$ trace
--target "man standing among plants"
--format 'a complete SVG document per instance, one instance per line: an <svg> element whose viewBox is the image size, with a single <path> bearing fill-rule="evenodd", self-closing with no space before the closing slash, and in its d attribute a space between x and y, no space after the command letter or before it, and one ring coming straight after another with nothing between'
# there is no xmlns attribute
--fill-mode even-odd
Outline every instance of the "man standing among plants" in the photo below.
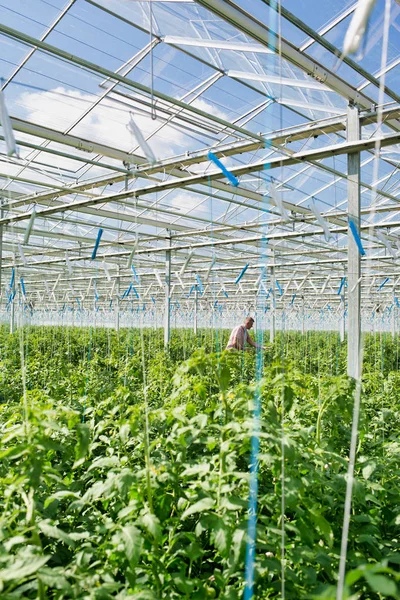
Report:
<svg viewBox="0 0 400 600"><path fill-rule="evenodd" d="M248 332L252 328L254 323L254 319L249 316L245 320L244 324L238 326L233 329L230 336L228 343L226 347L227 350L238 350L242 351L246 349L245 348L246 343L253 347L257 349L266 349L266 347L256 344Z"/></svg>

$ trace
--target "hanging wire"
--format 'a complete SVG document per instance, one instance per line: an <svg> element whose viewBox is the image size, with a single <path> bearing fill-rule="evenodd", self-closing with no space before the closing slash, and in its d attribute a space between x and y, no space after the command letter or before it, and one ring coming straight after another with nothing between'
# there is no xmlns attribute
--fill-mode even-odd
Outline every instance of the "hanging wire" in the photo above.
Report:
<svg viewBox="0 0 400 600"><path fill-rule="evenodd" d="M358 434L358 429L361 400L361 382L363 361L362 360L363 351L361 347L359 360L360 364L359 377L356 381L352 425L349 459L347 474L345 502L342 533L339 568L336 600L343 600L347 555L348 540L353 487L354 481L354 474ZM382 74L380 79L376 134L377 138L375 145L375 153L373 171L373 177L371 195L371 214L370 212L371 223L369 229L369 240L373 237L375 228L374 224L376 208L379 167L380 150L381 144L380 139L382 124L382 116L385 92L385 81L388 47L390 20L391 4L390 0L385 0L385 9L382 42L381 67L380 71ZM367 269L370 270L372 260L371 251L367 263Z"/></svg>

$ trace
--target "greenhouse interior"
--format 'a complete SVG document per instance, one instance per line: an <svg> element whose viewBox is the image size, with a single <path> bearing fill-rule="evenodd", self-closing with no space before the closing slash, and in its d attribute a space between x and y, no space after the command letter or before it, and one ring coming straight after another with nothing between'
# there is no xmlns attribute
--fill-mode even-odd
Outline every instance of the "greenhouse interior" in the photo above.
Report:
<svg viewBox="0 0 400 600"><path fill-rule="evenodd" d="M400 0L2 0L0 23L0 159L2 164L0 206L0 600L175 600L268 600L400 600L400 157Z"/></svg>

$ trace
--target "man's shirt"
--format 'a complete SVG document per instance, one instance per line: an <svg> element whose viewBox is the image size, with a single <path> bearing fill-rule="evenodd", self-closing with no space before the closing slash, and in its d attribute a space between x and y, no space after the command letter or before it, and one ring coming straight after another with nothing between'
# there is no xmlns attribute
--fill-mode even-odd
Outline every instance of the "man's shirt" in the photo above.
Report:
<svg viewBox="0 0 400 600"><path fill-rule="evenodd" d="M248 334L247 329L244 325L239 325L232 330L226 349L232 349L243 350L247 341L251 346L256 347L256 345L252 339Z"/></svg>

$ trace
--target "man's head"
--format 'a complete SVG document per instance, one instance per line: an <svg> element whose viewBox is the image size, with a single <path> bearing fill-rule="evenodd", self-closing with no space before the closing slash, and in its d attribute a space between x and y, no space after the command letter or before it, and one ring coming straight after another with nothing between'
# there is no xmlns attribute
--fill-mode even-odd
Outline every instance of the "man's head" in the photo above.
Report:
<svg viewBox="0 0 400 600"><path fill-rule="evenodd" d="M250 316L246 318L244 324L246 328L246 329L250 330L253 326L254 323L254 319Z"/></svg>

